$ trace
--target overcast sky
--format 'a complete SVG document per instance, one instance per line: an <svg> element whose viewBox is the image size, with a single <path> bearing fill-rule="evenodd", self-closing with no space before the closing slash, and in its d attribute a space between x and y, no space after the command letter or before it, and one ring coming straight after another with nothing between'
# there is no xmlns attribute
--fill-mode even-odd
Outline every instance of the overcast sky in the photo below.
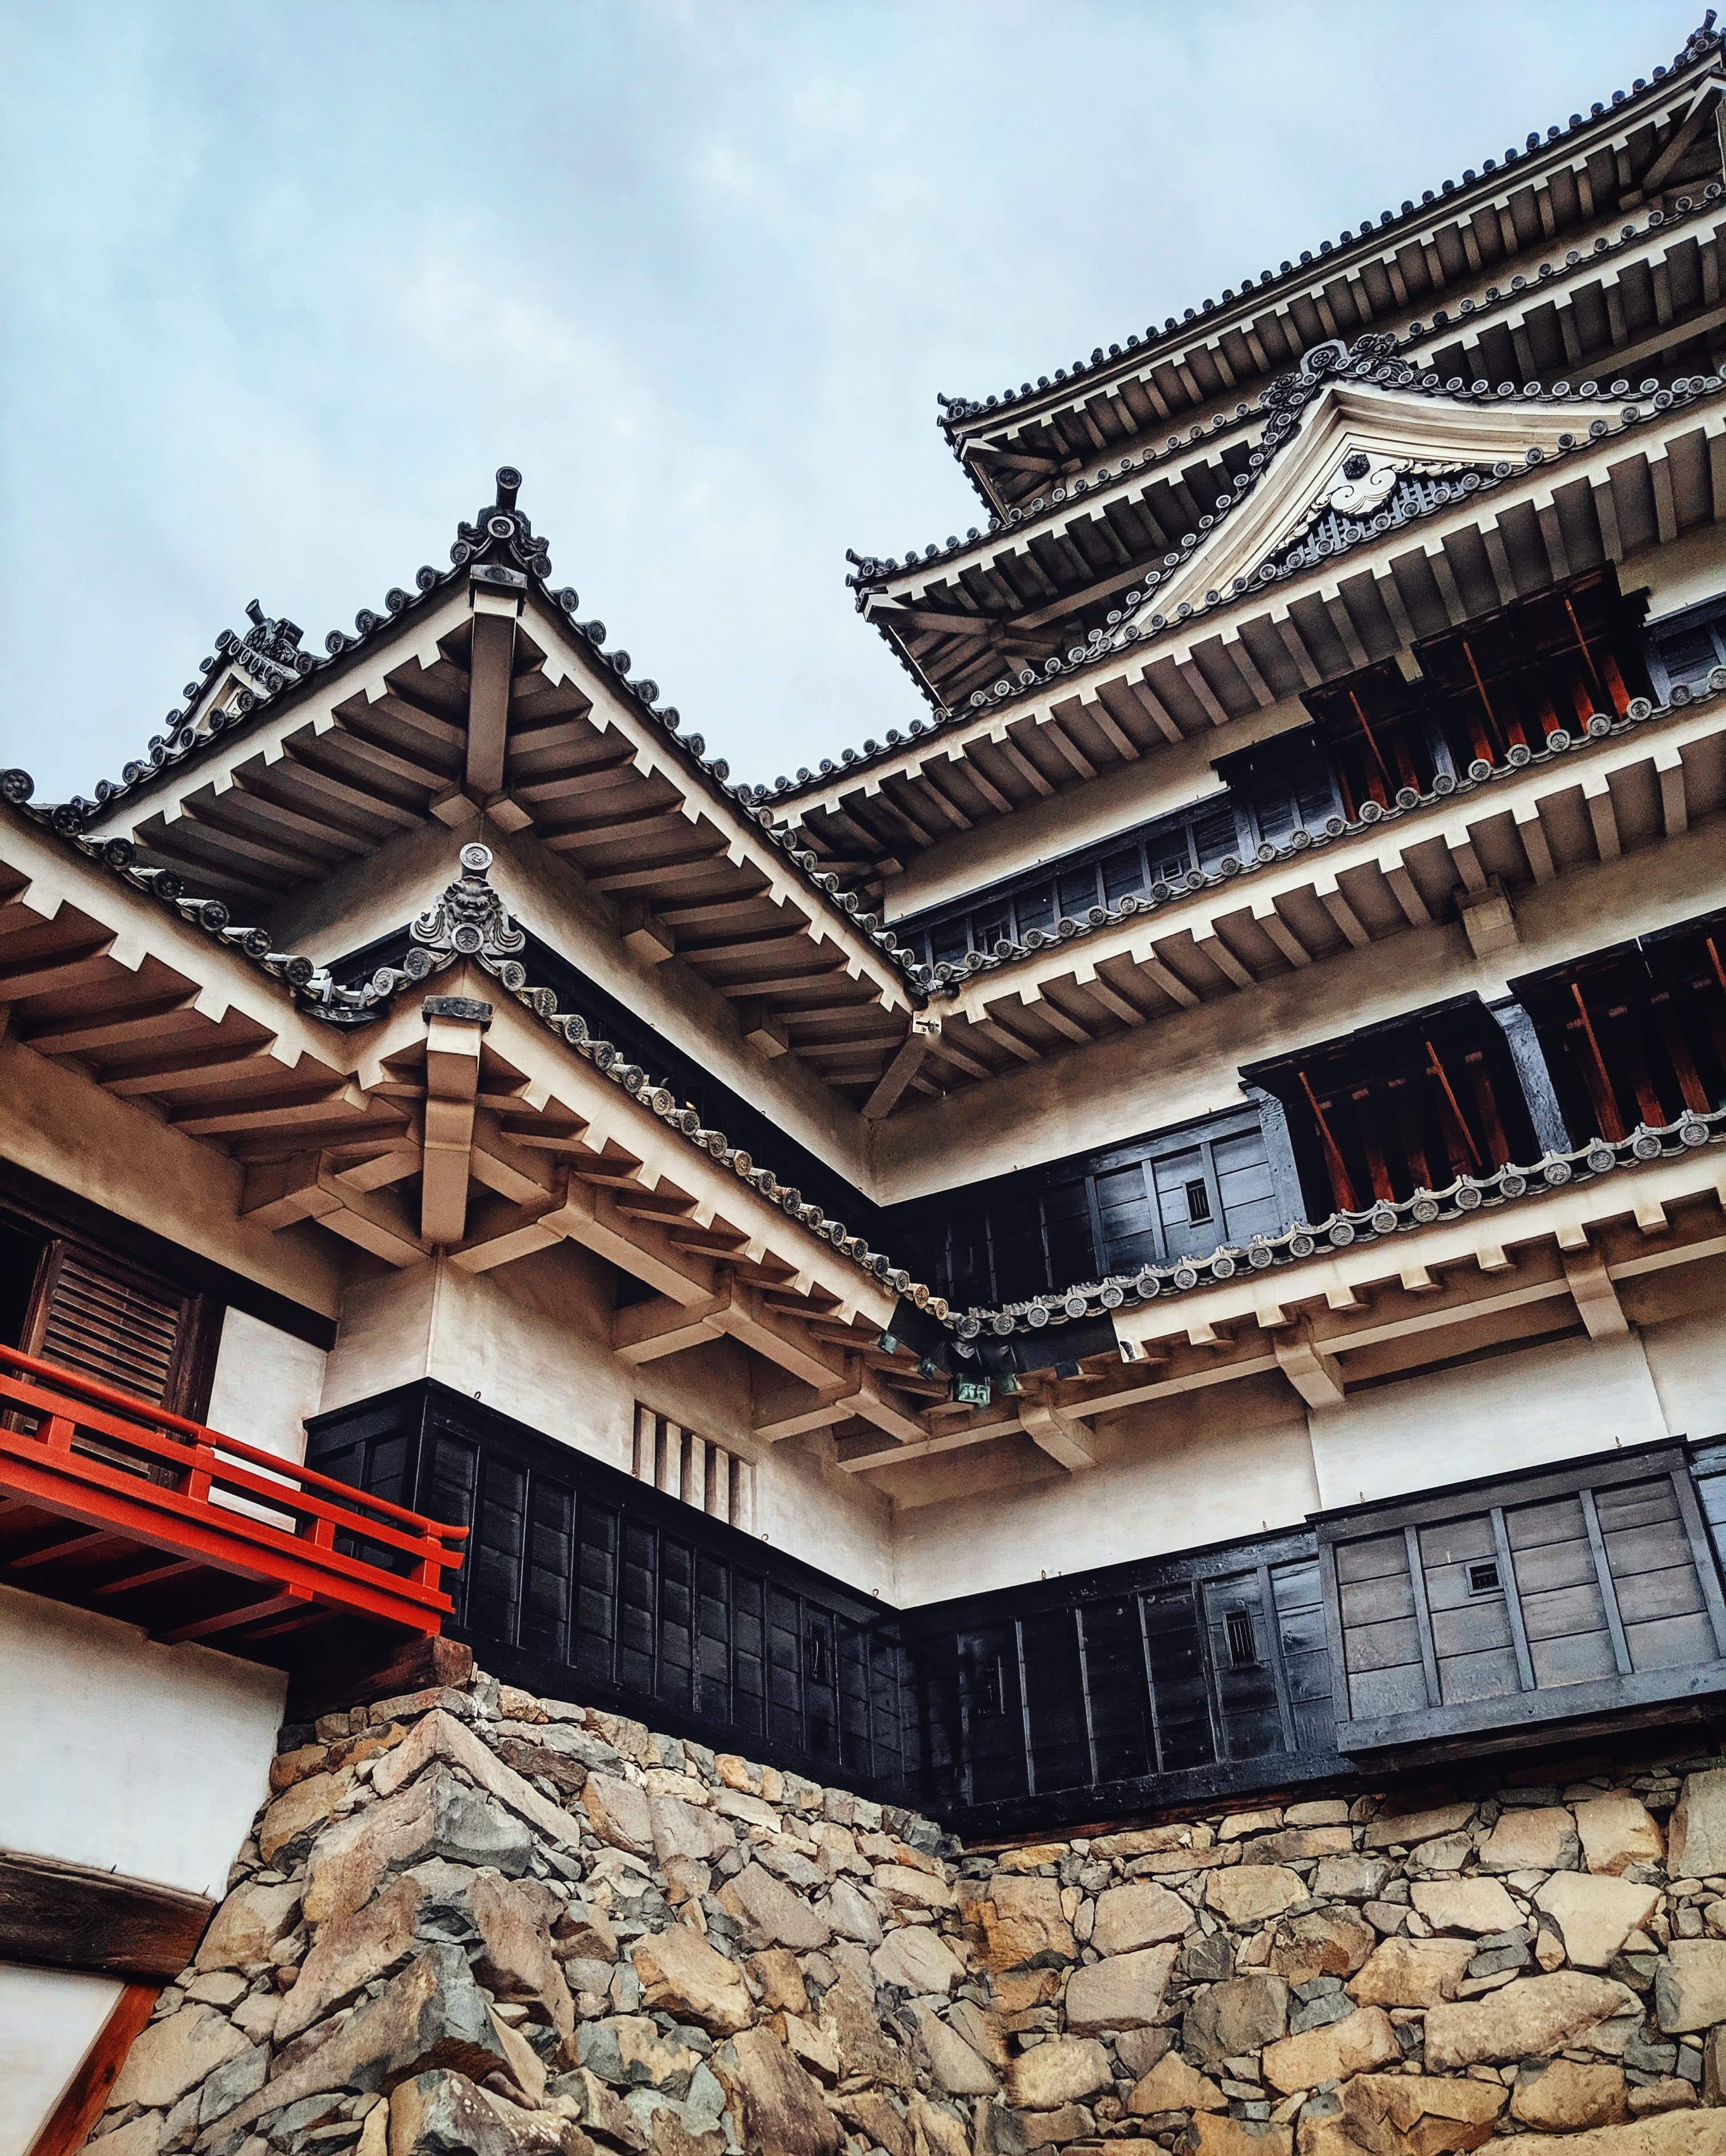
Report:
<svg viewBox="0 0 1726 2156"><path fill-rule="evenodd" d="M301 622L312 646L424 562L445 563L457 521L487 503L500 462L523 468L522 506L550 542L554 568L739 777L763 780L916 716L922 702L845 588L845 548L896 554L981 520L935 425L935 393L983 394L1070 362L1472 167L1670 60L1702 13L1699 0L1374 0L1252 5L1183 0L230 0L6 5L4 401L0 750L54 799L118 772L178 702L195 663L251 598Z"/></svg>

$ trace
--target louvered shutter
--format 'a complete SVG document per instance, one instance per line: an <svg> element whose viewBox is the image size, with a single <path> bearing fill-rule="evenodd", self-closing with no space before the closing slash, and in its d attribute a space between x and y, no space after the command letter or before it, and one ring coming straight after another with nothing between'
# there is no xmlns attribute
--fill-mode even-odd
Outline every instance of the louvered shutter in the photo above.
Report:
<svg viewBox="0 0 1726 2156"><path fill-rule="evenodd" d="M36 1323L33 1353L141 1395L152 1402L179 1409L195 1299L89 1246L68 1239L61 1242L46 1282Z"/></svg>

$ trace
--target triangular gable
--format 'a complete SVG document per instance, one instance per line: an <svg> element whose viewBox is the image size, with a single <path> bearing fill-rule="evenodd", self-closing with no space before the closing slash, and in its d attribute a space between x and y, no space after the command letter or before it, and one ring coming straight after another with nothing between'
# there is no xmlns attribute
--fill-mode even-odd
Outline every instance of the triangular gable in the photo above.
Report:
<svg viewBox="0 0 1726 2156"><path fill-rule="evenodd" d="M1456 399L1416 386L1413 368L1389 359L1338 377L1332 370L1344 363L1341 346L1328 344L1308 354L1301 371L1276 385L1259 470L1195 544L1189 557L1163 574L1131 623L1137 630L1151 630L1305 567L1315 567L1361 537L1383 533L1466 497L1487 480L1570 449L1585 427L1588 408L1511 398L1488 403Z"/></svg>

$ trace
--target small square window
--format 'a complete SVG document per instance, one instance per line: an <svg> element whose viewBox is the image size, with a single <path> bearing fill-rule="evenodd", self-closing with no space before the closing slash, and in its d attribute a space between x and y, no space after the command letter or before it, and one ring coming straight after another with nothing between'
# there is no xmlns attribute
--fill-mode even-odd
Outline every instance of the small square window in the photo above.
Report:
<svg viewBox="0 0 1726 2156"><path fill-rule="evenodd" d="M1185 1195L1190 1224L1207 1223L1212 1217L1208 1188L1203 1178L1187 1181L1185 1187Z"/></svg>
<svg viewBox="0 0 1726 2156"><path fill-rule="evenodd" d="M1251 1614L1248 1610L1236 1609L1226 1613L1225 1623L1226 1641L1231 1665L1237 1667L1254 1665L1257 1661L1255 1629Z"/></svg>
<svg viewBox="0 0 1726 2156"><path fill-rule="evenodd" d="M1472 1595L1481 1596L1495 1594L1501 1591L1499 1569L1496 1560L1471 1563L1467 1567L1468 1593Z"/></svg>

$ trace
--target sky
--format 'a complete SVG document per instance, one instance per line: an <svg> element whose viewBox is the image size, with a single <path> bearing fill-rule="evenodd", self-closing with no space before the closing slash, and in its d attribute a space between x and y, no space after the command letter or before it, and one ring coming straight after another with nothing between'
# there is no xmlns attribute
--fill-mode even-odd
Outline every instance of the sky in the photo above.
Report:
<svg viewBox="0 0 1726 2156"><path fill-rule="evenodd" d="M447 550L510 462L557 573L740 779L769 780L925 709L885 643L855 617L845 552L900 555L984 518L936 426L936 393L982 395L1067 364L1400 203L1668 63L1703 13L1693 0L3 0L7 80L0 87L0 761L32 771L41 800L89 789L144 748L222 627L242 627L248 599L302 624L311 648Z"/></svg>

